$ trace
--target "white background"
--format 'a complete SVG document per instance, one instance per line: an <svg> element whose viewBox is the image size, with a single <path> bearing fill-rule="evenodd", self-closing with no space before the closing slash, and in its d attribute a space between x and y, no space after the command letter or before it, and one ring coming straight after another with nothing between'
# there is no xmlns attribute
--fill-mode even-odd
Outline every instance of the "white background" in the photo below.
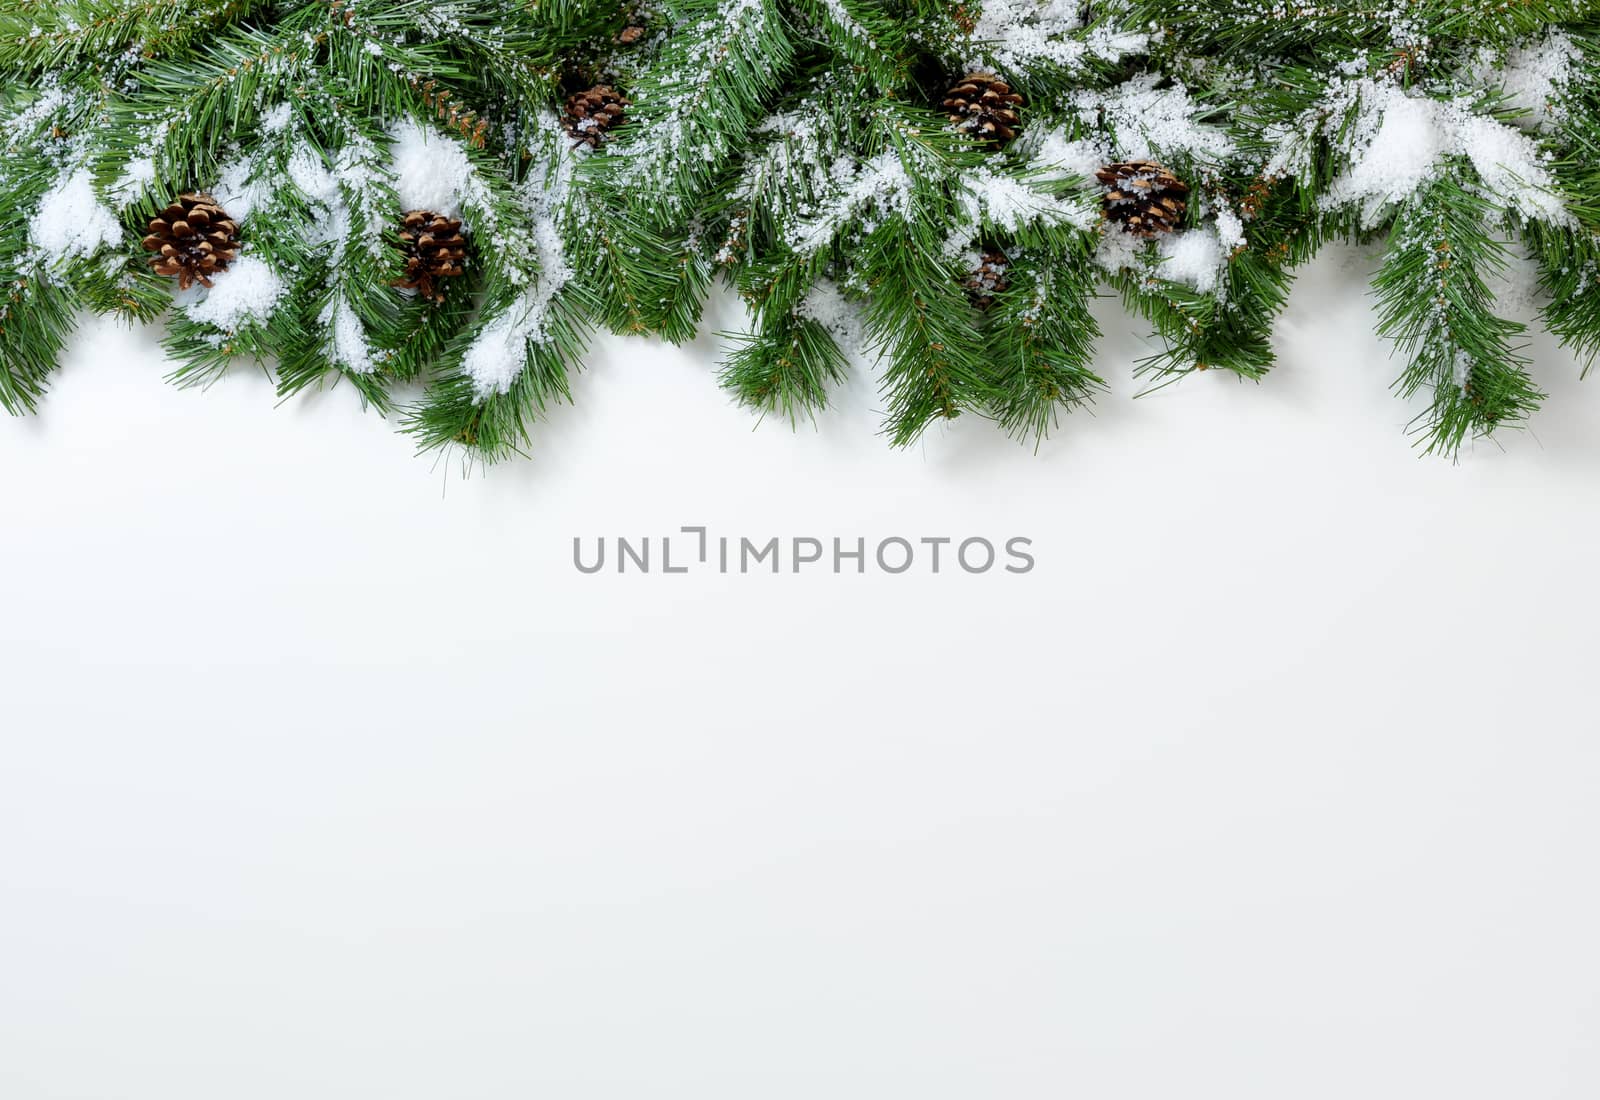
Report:
<svg viewBox="0 0 1600 1100"><path fill-rule="evenodd" d="M1309 273L1280 328L1283 365L1260 387L1208 374L1136 402L1129 364L1149 349L1109 301L1102 365L1115 391L1034 453L971 419L896 453L877 436L878 401L865 371L817 426L756 425L714 386L715 338L684 350L606 340L527 460L464 479L338 391L276 407L267 381L243 370L206 393L169 388L153 337L87 323L39 417L0 424L0 1096L8 1100L814 1100L914 1098L1593 1100L1600 1092L1600 766L1593 675L1600 496L1600 389L1545 338L1533 345L1549 402L1530 430L1448 462L1416 456L1361 284L1361 260L1346 255ZM581 576L570 565L573 537L667 535L689 523L735 537L1031 536L1039 565L1031 574Z"/></svg>

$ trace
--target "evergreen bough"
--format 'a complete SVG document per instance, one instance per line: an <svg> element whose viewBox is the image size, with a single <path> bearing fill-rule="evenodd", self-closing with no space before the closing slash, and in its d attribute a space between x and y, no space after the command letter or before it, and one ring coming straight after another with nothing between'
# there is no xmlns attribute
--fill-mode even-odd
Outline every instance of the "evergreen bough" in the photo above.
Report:
<svg viewBox="0 0 1600 1100"><path fill-rule="evenodd" d="M1523 325L1498 313L1495 286L1508 269L1536 271L1544 325L1590 361L1600 342L1600 0L960 0L307 0L0 0L0 405L15 415L35 409L80 310L163 324L179 383L209 383L240 359L268 367L283 395L342 381L430 448L458 444L489 460L524 450L545 407L564 400L592 329L689 340L714 284L732 285L749 309L720 375L735 398L758 412L802 419L824 410L856 347L879 359L889 439L907 445L936 421L971 414L1033 440L1104 387L1091 365L1097 331L1088 303L1107 286L1156 331L1162 351L1139 366L1156 386L1201 369L1261 379L1274 363L1272 331L1296 270L1328 242L1382 243L1378 327L1405 359L1397 389L1432 396L1416 427L1425 449L1453 454L1465 441L1526 420L1542 398L1527 372ZM238 223L239 253L206 290L153 271L151 225L183 194ZM418 247L434 249L439 280L415 291ZM418 245L416 235L449 219L451 241Z"/></svg>

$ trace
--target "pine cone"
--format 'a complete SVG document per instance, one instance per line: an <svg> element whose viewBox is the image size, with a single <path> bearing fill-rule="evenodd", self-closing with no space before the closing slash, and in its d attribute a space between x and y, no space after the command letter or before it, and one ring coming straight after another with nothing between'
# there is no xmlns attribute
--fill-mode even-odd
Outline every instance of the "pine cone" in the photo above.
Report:
<svg viewBox="0 0 1600 1100"><path fill-rule="evenodd" d="M1098 170L1097 177L1106 188L1102 200L1103 214L1109 221L1120 224L1130 233L1146 238L1151 238L1172 232L1181 225L1186 211L1189 186L1159 164L1144 159L1108 165Z"/></svg>
<svg viewBox="0 0 1600 1100"><path fill-rule="evenodd" d="M158 253L150 259L153 270L160 275L178 277L180 289L187 290L196 282L208 288L212 286L210 276L226 270L238 254L238 227L208 193L189 192L182 194L148 224L148 234L142 241L145 250Z"/></svg>
<svg viewBox="0 0 1600 1100"><path fill-rule="evenodd" d="M956 130L990 141L996 147L1014 138L1019 122L1018 106L1024 101L1021 96L1013 92L1008 84L993 74L971 73L949 91L942 104Z"/></svg>
<svg viewBox="0 0 1600 1100"><path fill-rule="evenodd" d="M620 124L629 101L609 85L600 84L569 96L565 102L565 116L562 121L563 128L575 141L574 148L583 144L595 149L606 137L608 131Z"/></svg>
<svg viewBox="0 0 1600 1100"><path fill-rule="evenodd" d="M978 309L987 310L995 304L996 296L1006 290L1009 284L1005 276L1009 261L1003 253L995 249L989 249L983 252L979 265L961 283Z"/></svg>
<svg viewBox="0 0 1600 1100"><path fill-rule="evenodd" d="M398 235L406 262L406 277L394 285L404 289L417 290L422 297L438 303L444 301L443 289L435 281L463 275L466 243L461 231L462 222L431 211L415 210L405 214Z"/></svg>

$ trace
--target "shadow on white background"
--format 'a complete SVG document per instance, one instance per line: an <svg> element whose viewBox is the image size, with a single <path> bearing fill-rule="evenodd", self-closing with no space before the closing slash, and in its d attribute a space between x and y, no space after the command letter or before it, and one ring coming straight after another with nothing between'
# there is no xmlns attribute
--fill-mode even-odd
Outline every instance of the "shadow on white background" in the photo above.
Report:
<svg viewBox="0 0 1600 1100"><path fill-rule="evenodd" d="M1545 337L1532 345L1548 402L1529 430L1450 462L1416 456L1355 258L1331 257L1306 275L1281 326L1282 365L1260 386L1203 375L1136 402L1130 364L1151 350L1108 299L1101 364L1114 390L1035 451L970 418L897 453L882 442L873 380L861 370L816 425L753 424L715 385L714 338L684 350L608 339L539 435L533 458L463 479L339 391L276 407L266 380L242 371L205 393L168 388L155 338L88 323L38 418L0 424L0 663L6 731L0 745L0 1095L9 1100L97 1100L843 1098L1590 1099L1600 1092L1600 907L1591 866L1600 813L1590 651L1598 612L1591 556L1600 502L1600 391ZM1031 537L1038 566L1029 574L580 575L571 565L573 538L668 536L690 524L733 538Z"/></svg>

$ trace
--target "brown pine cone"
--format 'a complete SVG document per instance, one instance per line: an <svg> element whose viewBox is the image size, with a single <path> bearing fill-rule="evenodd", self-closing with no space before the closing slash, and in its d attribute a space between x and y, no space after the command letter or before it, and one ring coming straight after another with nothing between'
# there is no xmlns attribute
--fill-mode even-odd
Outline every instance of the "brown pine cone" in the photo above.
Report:
<svg viewBox="0 0 1600 1100"><path fill-rule="evenodd" d="M1107 165L1096 172L1097 178L1105 188L1102 200L1103 214L1108 221L1121 225L1129 232L1147 239L1173 232L1182 224L1187 207L1188 185L1157 163L1145 159Z"/></svg>
<svg viewBox="0 0 1600 1100"><path fill-rule="evenodd" d="M237 226L208 193L188 192L182 194L149 223L142 247L157 254L150 259L153 270L160 275L178 277L180 289L187 290L196 282L208 288L212 286L210 276L226 270L237 255L239 247Z"/></svg>
<svg viewBox="0 0 1600 1100"><path fill-rule="evenodd" d="M950 121L957 130L987 141L997 147L1014 138L1019 124L1018 108L1024 98L1013 92L1008 84L995 75L986 73L970 73L951 89L942 104Z"/></svg>
<svg viewBox="0 0 1600 1100"><path fill-rule="evenodd" d="M630 102L610 85L600 84L569 96L565 102L565 114L562 120L563 127L574 140L574 146L587 144L592 150L607 138L608 132L622 122L625 109Z"/></svg>
<svg viewBox="0 0 1600 1100"><path fill-rule="evenodd" d="M996 296L1006 290L1009 284L1005 276L1009 261L1003 253L996 249L987 249L982 254L979 265L964 279L962 284L975 305L982 310L987 310L995 304Z"/></svg>
<svg viewBox="0 0 1600 1100"><path fill-rule="evenodd" d="M406 276L394 285L404 289L417 290L422 297L437 303L445 301L442 281L463 274L467 243L461 233L462 221L429 211L414 210L405 214L398 235L406 262Z"/></svg>

